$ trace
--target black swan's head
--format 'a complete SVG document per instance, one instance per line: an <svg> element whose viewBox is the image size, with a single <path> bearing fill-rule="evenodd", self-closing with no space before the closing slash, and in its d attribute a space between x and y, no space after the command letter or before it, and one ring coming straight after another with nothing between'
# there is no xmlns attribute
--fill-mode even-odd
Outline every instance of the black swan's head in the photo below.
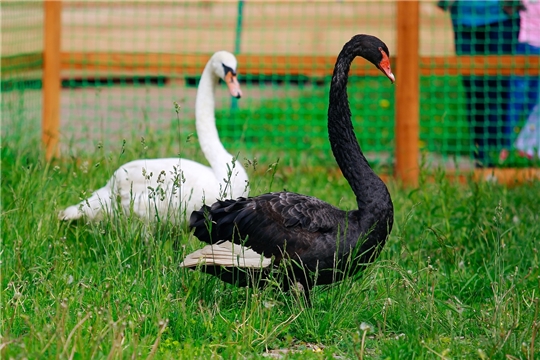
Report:
<svg viewBox="0 0 540 360"><path fill-rule="evenodd" d="M393 83L395 79L390 66L390 56L388 48L385 43L378 38L374 36L363 34L356 35L350 40L346 46L349 45L352 49L353 54L356 56L360 56L371 62L385 74L391 81Z"/></svg>

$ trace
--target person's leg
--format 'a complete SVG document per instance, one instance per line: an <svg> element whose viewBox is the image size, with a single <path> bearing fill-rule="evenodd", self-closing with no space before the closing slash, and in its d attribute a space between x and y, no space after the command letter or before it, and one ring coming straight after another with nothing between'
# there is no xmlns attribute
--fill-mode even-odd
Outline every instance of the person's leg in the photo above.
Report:
<svg viewBox="0 0 540 360"><path fill-rule="evenodd" d="M486 144L484 124L485 112L485 79L481 76L462 76L463 87L465 91L467 116L470 126L471 138L476 166L485 166L488 162L488 155L485 149ZM454 34L456 54L461 55L471 55L482 54L486 52L485 31L485 27L471 27L454 24Z"/></svg>
<svg viewBox="0 0 540 360"><path fill-rule="evenodd" d="M505 128L505 134L511 134L512 141L516 128L518 128L521 119L524 113L524 101L527 97L526 92L527 94L526 88L527 86L525 77L517 75L512 75L510 78L510 89L507 119L507 122ZM516 47L516 54L520 55L525 54L525 48L523 43L518 43Z"/></svg>
<svg viewBox="0 0 540 360"><path fill-rule="evenodd" d="M540 80L538 75L532 76L525 76L521 78L523 83L524 95L528 103L524 104L524 111L526 119L514 144L519 151L519 155L532 159L536 152L538 157L540 157L540 99L539 92ZM540 55L540 47L535 47L525 43L519 43L517 47L517 53L527 55Z"/></svg>
<svg viewBox="0 0 540 360"><path fill-rule="evenodd" d="M497 153L511 144L510 140L512 137L513 131L507 123L508 106L510 93L510 82L508 77L494 76L487 79L485 102L486 100L485 112L486 110L486 127L488 143L487 148L489 152Z"/></svg>
<svg viewBox="0 0 540 360"><path fill-rule="evenodd" d="M514 145L518 150L520 155L532 159L536 152L538 157L540 157L540 104L537 104L533 109L529 115L527 120L523 126L516 140Z"/></svg>
<svg viewBox="0 0 540 360"><path fill-rule="evenodd" d="M472 132L472 139L475 153L476 167L487 167L492 165L489 156L489 146L491 142L489 124L489 113L490 109L486 105L489 101L488 95L489 83L489 78L482 76L470 76L468 81L470 85L469 96L469 119Z"/></svg>
<svg viewBox="0 0 540 360"><path fill-rule="evenodd" d="M509 147L512 143L514 139L514 126L513 119L509 123L509 112L513 114L515 110L511 104L510 97L511 88L510 84L510 80L508 76L499 75L489 81L489 98L486 106L489 110L488 123L489 121L489 149L499 151L505 147ZM508 20L491 24L489 26L489 44L488 51L492 54L510 54L515 53L519 30L519 19L508 19ZM518 112L523 101L516 100L516 108ZM522 93L522 97L526 96Z"/></svg>
<svg viewBox="0 0 540 360"><path fill-rule="evenodd" d="M526 79L522 76L514 75L510 77L510 84L507 114L507 120L505 126L504 133L508 138L506 139L510 141L514 138L515 130L519 127L522 116L524 112L524 103L526 100Z"/></svg>
<svg viewBox="0 0 540 360"><path fill-rule="evenodd" d="M521 76L513 75L510 80L510 87L507 128L506 132L515 135L516 130L519 128L522 118L527 118L527 116L535 106L538 95L538 76ZM516 54L523 55L537 54L540 55L540 48L536 48L526 43L518 43L516 46Z"/></svg>
<svg viewBox="0 0 540 360"><path fill-rule="evenodd" d="M526 75L524 79L525 86L524 84L526 102L524 105L525 117L531 113L538 101L540 89L540 75ZM529 55L540 55L540 47L536 47L526 43L518 43L518 49L522 54Z"/></svg>

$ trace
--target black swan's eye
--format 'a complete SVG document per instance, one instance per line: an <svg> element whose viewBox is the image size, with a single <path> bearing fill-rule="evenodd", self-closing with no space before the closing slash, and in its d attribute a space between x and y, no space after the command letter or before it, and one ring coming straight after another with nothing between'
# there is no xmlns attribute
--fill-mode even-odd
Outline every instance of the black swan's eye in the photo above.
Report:
<svg viewBox="0 0 540 360"><path fill-rule="evenodd" d="M221 65L223 66L225 75L227 75L230 71L232 74L232 75L236 76L236 72L231 68L224 64Z"/></svg>

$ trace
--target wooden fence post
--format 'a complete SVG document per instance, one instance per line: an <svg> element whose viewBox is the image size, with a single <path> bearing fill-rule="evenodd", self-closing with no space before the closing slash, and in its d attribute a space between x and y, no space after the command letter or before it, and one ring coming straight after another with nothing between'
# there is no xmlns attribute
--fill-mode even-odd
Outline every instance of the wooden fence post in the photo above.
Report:
<svg viewBox="0 0 540 360"><path fill-rule="evenodd" d="M60 102L61 82L60 71L61 61L60 57L61 35L61 1L53 0L45 0L43 4L44 6L44 39L43 68L42 91L43 91L42 134L42 140L46 149L46 160L51 161L52 157L59 154L58 147L60 119Z"/></svg>
<svg viewBox="0 0 540 360"><path fill-rule="evenodd" d="M418 160L419 154L419 66L420 61L419 52L419 1L397 1L397 49L396 72L396 90L395 126L396 146L395 150L396 162L396 176L407 186L417 186L418 182L419 170Z"/></svg>

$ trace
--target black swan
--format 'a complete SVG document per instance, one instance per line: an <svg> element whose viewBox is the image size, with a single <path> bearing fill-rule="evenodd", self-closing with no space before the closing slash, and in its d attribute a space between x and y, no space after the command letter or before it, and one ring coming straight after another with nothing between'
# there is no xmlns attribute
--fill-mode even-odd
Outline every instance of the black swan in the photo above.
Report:
<svg viewBox="0 0 540 360"><path fill-rule="evenodd" d="M357 35L345 44L336 61L332 78L329 96L328 125L329 139L335 159L356 196L358 210L344 211L316 198L291 192L281 192L269 193L254 197L220 201L192 213L190 223L196 237L209 245L187 256L182 263L181 267L196 268L219 277L223 281L245 287L255 270L259 279L264 279L272 269L284 269L278 265L288 259L283 286L286 291L293 284L301 284L309 304L309 292L313 285L329 284L356 273L376 259L384 245L393 225L393 204L386 185L374 172L360 149L353 128L347 94L348 73L352 62L356 56L364 57L378 68L394 83L394 76L391 72L388 47L379 39L369 35Z"/></svg>

